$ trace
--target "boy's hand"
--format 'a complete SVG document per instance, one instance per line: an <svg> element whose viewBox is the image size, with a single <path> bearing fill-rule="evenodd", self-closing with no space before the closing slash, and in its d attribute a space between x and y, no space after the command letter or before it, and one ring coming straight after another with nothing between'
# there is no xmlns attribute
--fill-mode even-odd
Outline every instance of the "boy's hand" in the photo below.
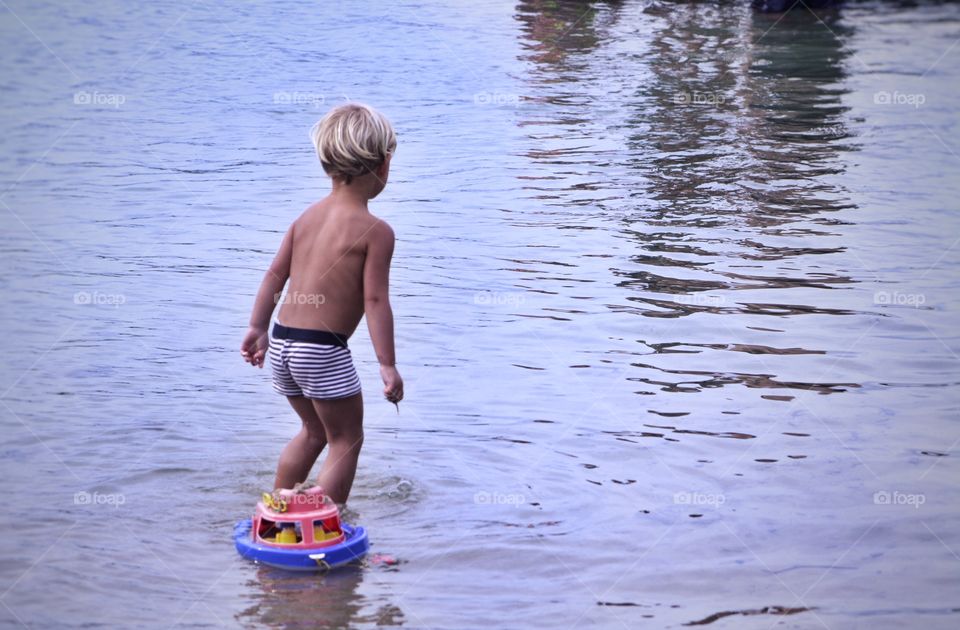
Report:
<svg viewBox="0 0 960 630"><path fill-rule="evenodd" d="M403 381L395 366L381 365L380 371L384 384L384 395L387 400L395 404L399 402L403 399Z"/></svg>
<svg viewBox="0 0 960 630"><path fill-rule="evenodd" d="M254 327L250 327L241 345L241 354L245 361L254 366L262 368L264 363L265 356L269 346L268 330Z"/></svg>

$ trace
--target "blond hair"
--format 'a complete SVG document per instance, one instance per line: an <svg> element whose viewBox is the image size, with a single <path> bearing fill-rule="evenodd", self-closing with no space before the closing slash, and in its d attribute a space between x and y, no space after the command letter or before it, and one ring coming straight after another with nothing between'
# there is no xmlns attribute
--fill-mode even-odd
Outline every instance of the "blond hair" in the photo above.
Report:
<svg viewBox="0 0 960 630"><path fill-rule="evenodd" d="M309 132L324 171L334 179L342 179L349 185L353 178L376 170L396 148L396 135L388 119L381 113L369 106L361 103L348 103L331 109Z"/></svg>

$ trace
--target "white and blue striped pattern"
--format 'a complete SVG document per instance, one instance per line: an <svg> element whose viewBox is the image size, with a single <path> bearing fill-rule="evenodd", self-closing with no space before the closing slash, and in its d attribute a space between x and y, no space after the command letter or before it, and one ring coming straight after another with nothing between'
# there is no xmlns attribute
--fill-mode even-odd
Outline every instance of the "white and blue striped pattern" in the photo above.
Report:
<svg viewBox="0 0 960 630"><path fill-rule="evenodd" d="M349 397L361 392L361 385L348 348L339 346L276 338L271 335L269 347L269 354L273 370L273 386L275 391L286 396L304 396L308 398L324 400Z"/></svg>

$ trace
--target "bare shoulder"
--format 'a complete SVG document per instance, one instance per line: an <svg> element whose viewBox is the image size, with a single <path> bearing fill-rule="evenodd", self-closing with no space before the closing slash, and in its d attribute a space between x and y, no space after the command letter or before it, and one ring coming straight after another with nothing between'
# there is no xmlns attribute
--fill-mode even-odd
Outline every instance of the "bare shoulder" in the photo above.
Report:
<svg viewBox="0 0 960 630"><path fill-rule="evenodd" d="M392 246L395 239L395 235L393 229L385 220L370 214L372 221L368 231L370 244L374 244L380 246Z"/></svg>
<svg viewBox="0 0 960 630"><path fill-rule="evenodd" d="M308 220L322 217L328 214L331 208L330 202L328 198L323 198L308 205L301 214L300 219L303 220Z"/></svg>
<svg viewBox="0 0 960 630"><path fill-rule="evenodd" d="M291 224L291 229L298 228L307 228L310 224L315 223L318 216L322 214L325 208L324 204L321 200L310 205L306 208L301 213Z"/></svg>

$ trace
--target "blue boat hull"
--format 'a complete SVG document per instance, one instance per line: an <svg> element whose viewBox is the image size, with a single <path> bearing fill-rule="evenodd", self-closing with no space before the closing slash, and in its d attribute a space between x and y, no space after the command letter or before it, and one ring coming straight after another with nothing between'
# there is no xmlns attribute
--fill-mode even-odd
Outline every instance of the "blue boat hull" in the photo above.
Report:
<svg viewBox="0 0 960 630"><path fill-rule="evenodd" d="M343 524L342 528L346 538L344 542L333 546L316 549L283 549L254 542L251 534L252 519L245 519L235 525L233 537L237 551L245 558L267 565L279 568L298 571L313 571L334 568L364 557L369 550L369 543L366 531L363 527L355 527Z"/></svg>

